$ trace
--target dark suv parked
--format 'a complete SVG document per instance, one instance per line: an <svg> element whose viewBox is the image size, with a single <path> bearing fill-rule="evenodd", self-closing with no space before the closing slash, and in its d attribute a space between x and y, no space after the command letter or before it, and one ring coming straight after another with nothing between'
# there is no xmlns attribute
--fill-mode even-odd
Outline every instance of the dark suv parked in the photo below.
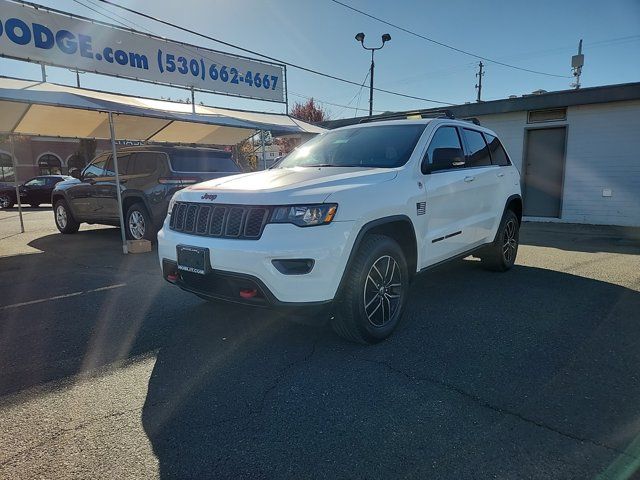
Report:
<svg viewBox="0 0 640 480"><path fill-rule="evenodd" d="M153 240L165 217L170 199L176 191L188 185L219 177L240 173L240 169L231 158L231 152L204 148L142 146L125 148L118 151L118 159L126 234L129 239L143 239ZM54 216L57 228L63 233L76 233L82 222L119 226L119 219L115 175L111 153L102 153L83 169L78 178L59 183L52 193Z"/></svg>

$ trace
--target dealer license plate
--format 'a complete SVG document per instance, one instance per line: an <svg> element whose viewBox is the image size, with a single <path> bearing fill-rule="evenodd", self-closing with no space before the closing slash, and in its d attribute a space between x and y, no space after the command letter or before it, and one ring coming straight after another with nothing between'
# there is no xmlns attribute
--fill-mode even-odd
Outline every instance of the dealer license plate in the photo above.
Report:
<svg viewBox="0 0 640 480"><path fill-rule="evenodd" d="M208 249L204 248L179 245L176 247L177 251L177 259L178 269L184 271L203 275L206 274L208 259Z"/></svg>

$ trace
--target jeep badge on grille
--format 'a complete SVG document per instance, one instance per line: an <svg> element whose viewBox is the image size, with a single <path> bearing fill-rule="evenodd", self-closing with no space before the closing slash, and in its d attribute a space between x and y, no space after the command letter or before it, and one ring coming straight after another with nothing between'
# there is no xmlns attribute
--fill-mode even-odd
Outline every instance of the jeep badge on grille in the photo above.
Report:
<svg viewBox="0 0 640 480"><path fill-rule="evenodd" d="M216 199L217 197L217 195L216 194L212 194L206 193L202 195L201 199L204 200L210 200L212 201Z"/></svg>

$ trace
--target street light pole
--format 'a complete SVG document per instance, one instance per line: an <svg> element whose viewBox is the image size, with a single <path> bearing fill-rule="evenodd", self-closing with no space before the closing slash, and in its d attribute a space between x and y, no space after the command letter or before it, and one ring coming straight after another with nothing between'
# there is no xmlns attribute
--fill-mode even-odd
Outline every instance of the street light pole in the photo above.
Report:
<svg viewBox="0 0 640 480"><path fill-rule="evenodd" d="M382 35L382 45L378 47L365 47L364 42L365 34L361 32L356 35L355 38L358 42L360 42L363 48L371 51L370 79L369 112L369 116L372 116L373 112L373 102L374 80L374 71L375 67L374 58L374 52L383 48L386 42L391 41L391 36L387 33Z"/></svg>
<svg viewBox="0 0 640 480"><path fill-rule="evenodd" d="M373 112L373 96L374 74L374 70L375 66L374 59L374 53L375 49L371 49L371 54L370 77L370 88L369 111L369 116L372 116Z"/></svg>

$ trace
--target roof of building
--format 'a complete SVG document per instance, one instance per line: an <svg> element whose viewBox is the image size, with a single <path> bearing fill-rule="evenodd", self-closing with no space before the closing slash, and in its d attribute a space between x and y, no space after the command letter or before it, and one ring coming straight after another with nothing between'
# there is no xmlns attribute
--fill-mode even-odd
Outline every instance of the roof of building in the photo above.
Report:
<svg viewBox="0 0 640 480"><path fill-rule="evenodd" d="M633 100L640 100L640 82L601 86L544 93L534 93L516 97L476 103L471 103L446 107L455 117L460 118L474 117L483 115L504 113L520 111L537 110L582 105ZM331 129L354 124L368 118L368 116L325 121L319 123L320 126ZM414 110L404 112L399 112L413 115L428 114L443 108ZM371 118L386 117L388 113L375 115Z"/></svg>

